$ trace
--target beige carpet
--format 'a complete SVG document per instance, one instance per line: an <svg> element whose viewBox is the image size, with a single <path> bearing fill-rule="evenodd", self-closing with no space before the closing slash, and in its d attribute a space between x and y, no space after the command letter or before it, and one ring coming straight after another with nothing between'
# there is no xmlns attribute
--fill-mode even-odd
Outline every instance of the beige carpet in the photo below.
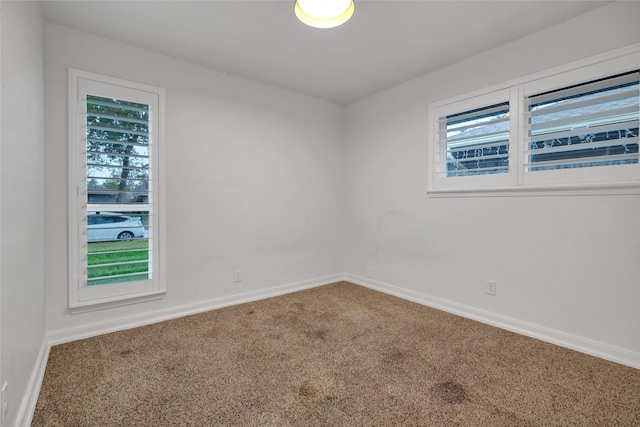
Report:
<svg viewBox="0 0 640 427"><path fill-rule="evenodd" d="M347 283L337 283L323 287L52 347L32 426L388 426L640 426L640 371L485 325Z"/></svg>

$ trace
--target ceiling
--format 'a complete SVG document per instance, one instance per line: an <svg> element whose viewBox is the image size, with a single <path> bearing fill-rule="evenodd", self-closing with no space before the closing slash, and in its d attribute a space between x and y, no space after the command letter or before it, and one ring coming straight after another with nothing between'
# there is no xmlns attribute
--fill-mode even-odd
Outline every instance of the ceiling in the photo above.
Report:
<svg viewBox="0 0 640 427"><path fill-rule="evenodd" d="M356 0L356 11L351 21L340 27L325 30L308 27L297 21L293 12L293 1L245 1L241 0L219 1L63 1L49 0L44 2L46 20L222 71L344 104L546 28L610 3L606 1L406 1Z"/></svg>

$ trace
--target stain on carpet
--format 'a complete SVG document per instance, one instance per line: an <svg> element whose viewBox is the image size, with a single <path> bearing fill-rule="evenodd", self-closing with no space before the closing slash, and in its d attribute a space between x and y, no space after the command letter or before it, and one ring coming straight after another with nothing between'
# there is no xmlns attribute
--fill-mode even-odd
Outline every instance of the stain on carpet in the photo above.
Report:
<svg viewBox="0 0 640 427"><path fill-rule="evenodd" d="M305 380L302 384L299 389L299 394L300 396L311 397L317 395L317 391L311 384L309 380Z"/></svg>
<svg viewBox="0 0 640 427"><path fill-rule="evenodd" d="M467 394L464 387L456 382L450 381L439 383L433 386L431 389L436 395L447 403L452 404L459 404L464 402L467 398Z"/></svg>
<svg viewBox="0 0 640 427"><path fill-rule="evenodd" d="M336 389L331 378L318 377L305 380L300 386L298 390L298 396L302 398L302 402L305 406L310 404L314 405L316 404L323 405L337 400L338 398Z"/></svg>
<svg viewBox="0 0 640 427"><path fill-rule="evenodd" d="M385 352L383 356L383 361L386 363L392 363L401 361L406 358L405 351L399 348L395 347L394 347Z"/></svg>
<svg viewBox="0 0 640 427"><path fill-rule="evenodd" d="M217 338L220 333L220 331L216 328L210 328L205 334L206 337L209 338Z"/></svg>
<svg viewBox="0 0 640 427"><path fill-rule="evenodd" d="M326 330L322 329L318 329L314 330L311 330L306 332L307 337L314 339L324 340L326 338L327 332Z"/></svg>
<svg viewBox="0 0 640 427"><path fill-rule="evenodd" d="M305 305L304 303L297 302L295 303L290 304L290 305L291 308L297 311L304 311L305 307Z"/></svg>

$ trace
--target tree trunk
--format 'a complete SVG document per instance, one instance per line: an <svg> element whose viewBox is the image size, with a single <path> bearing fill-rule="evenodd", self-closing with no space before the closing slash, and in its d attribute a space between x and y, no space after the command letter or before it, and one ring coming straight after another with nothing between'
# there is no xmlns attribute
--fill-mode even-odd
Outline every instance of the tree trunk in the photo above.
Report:
<svg viewBox="0 0 640 427"><path fill-rule="evenodd" d="M125 148L125 152L123 153L122 168L118 190L117 203L124 203L129 200L127 200L127 193L125 192L127 187L127 180L131 170L128 169L130 162L130 155L133 149L134 145L127 145ZM131 137L130 140L131 143Z"/></svg>

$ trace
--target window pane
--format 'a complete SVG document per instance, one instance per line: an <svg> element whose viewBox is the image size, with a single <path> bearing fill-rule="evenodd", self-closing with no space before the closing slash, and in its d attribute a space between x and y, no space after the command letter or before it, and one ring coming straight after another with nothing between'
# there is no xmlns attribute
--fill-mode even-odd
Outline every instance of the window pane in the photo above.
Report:
<svg viewBox="0 0 640 427"><path fill-rule="evenodd" d="M148 198L149 158L149 105L87 95L87 203L115 203L120 204L139 203Z"/></svg>
<svg viewBox="0 0 640 427"><path fill-rule="evenodd" d="M89 211L88 217L87 242L88 286L120 282L148 279L150 274L149 243L149 211L109 212Z"/></svg>
<svg viewBox="0 0 640 427"><path fill-rule="evenodd" d="M441 125L440 137L442 150L446 152L446 167L441 167L441 175L450 177L461 176L505 173L509 172L509 101L451 115L440 119Z"/></svg>
<svg viewBox="0 0 640 427"><path fill-rule="evenodd" d="M528 171L534 171L628 164L638 163L639 75L638 70L631 72L592 81L528 97Z"/></svg>
<svg viewBox="0 0 640 427"><path fill-rule="evenodd" d="M86 182L87 190L87 286L142 280L150 279L150 212L148 208L149 176L150 166L149 105L87 95L87 106ZM115 206L108 211L99 211L99 206L104 204L123 205L145 204L147 209L139 211L123 211L121 206Z"/></svg>
<svg viewBox="0 0 640 427"><path fill-rule="evenodd" d="M88 264L88 286L92 286L106 284L138 280L144 280L149 278L149 245L148 240L132 240L130 241L120 241L93 243L89 243Z"/></svg>

